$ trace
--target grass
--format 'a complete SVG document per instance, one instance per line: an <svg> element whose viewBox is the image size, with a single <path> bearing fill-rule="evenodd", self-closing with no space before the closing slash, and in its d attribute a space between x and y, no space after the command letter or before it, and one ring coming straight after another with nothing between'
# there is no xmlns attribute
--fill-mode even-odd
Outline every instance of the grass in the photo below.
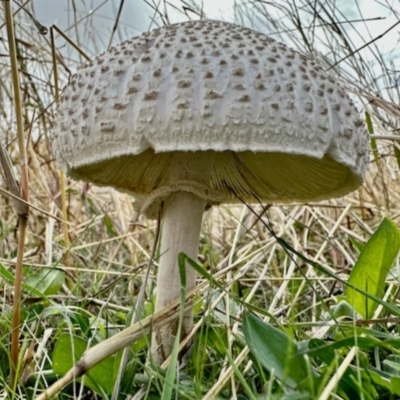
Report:
<svg viewBox="0 0 400 400"><path fill-rule="evenodd" d="M363 187L345 198L316 204L219 206L209 210L204 218L198 264L192 263L199 276L198 287L191 299L195 312L195 325L190 343L161 368L148 361L149 335L145 318L152 315L158 254L152 259L158 223L135 214L130 196L67 179L61 174L50 150L49 136L54 123L58 93L81 62L105 49L113 36L113 43L138 33L126 23L126 8L122 7L120 19L117 12L123 2L114 3L115 18L105 19L105 9L99 6L90 13L84 1L64 1L69 17L67 25L50 29L46 36L38 32L34 0L25 4L31 16L13 3L16 39L15 65L9 60L13 52L6 35L4 1L0 3L0 120L1 142L24 189L24 166L21 160L26 149L29 173L29 215L26 232L17 223L19 217L4 178L0 185L0 398L34 399L65 374L88 348L103 349L104 343L130 325L130 334L121 338L129 349L126 367L122 372L121 385L114 398L163 399L392 399L400 397L400 361L398 260L399 190L400 148L398 144L399 96L394 48L382 52L381 34L389 35L400 10L385 3L374 2L388 21L386 28L373 32L373 22L360 6L350 18L331 1L237 2L232 16L240 23L274 33L294 47L314 55L344 81L363 111L369 132L373 134L371 160ZM57 398L111 398L122 355L120 350L92 368L86 375L61 388ZM159 24L185 18L182 5L189 15L203 15L201 3L143 3ZM179 301L153 321L153 328L179 312ZM131 325L130 318L137 303L142 303L141 323ZM97 349L87 352L84 372L99 354ZM21 259L24 279L20 283L15 267ZM10 349L12 331L18 342L17 354ZM21 312L16 309L19 283L22 287ZM12 102L19 86L22 102L17 106ZM104 18L103 36L99 36L99 18ZM365 283L367 273L376 277ZM15 84L16 68L21 83Z"/></svg>

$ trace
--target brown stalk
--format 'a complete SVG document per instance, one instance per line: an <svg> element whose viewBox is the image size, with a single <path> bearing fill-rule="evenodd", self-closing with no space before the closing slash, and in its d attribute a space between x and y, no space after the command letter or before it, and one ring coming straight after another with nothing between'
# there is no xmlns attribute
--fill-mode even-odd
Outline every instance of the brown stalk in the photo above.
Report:
<svg viewBox="0 0 400 400"><path fill-rule="evenodd" d="M52 26L52 30L53 29L61 36L76 50L88 61L92 60L91 59L80 47L76 44L59 28L55 24Z"/></svg>
<svg viewBox="0 0 400 400"><path fill-rule="evenodd" d="M29 212L29 206L25 203L29 201L28 180L28 162L26 152L23 123L22 106L18 68L16 44L15 40L12 8L9 1L4 1L4 7L10 57L11 70L14 93L14 104L17 127L17 133L20 161L20 188L13 177L9 173L11 170L4 174L9 176L10 181L8 184L11 191L18 191L25 204L14 199L14 204L16 204L16 211L18 218L19 231L18 236L18 248L15 274L13 316L12 325L11 355L10 376L10 384L11 388L15 387L17 380L17 376L19 352L19 333L22 283L22 271L24 250L27 224Z"/></svg>

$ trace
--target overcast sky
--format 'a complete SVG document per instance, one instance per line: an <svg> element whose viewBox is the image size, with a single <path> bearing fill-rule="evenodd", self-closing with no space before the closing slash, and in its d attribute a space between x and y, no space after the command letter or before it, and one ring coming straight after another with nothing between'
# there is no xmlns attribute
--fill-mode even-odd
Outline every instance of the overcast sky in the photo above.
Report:
<svg viewBox="0 0 400 400"><path fill-rule="evenodd" d="M73 5L75 3L77 20L84 18L79 27L91 32L95 31L98 41L107 46L110 35L121 0L30 0L37 18L45 25L56 23L59 27L65 30L72 26L74 14ZM396 16L385 6L374 0L336 0L337 9L345 15L347 19L372 18L381 17L381 20L370 21L365 24L359 22L354 25L359 33L352 36L353 42L361 47L370 36L377 36L383 33L388 27L397 22ZM118 32L114 39L114 44L131 36L137 35L151 27L151 22L154 12L143 0L125 0L121 16ZM205 13L208 18L222 19L233 22L241 12L235 12L235 8L243 10L245 1L237 0L189 0L187 3L202 4ZM392 52L398 40L398 28L379 40L379 45L384 53ZM181 13L174 12L174 8L170 6L167 11L171 22L178 22L188 18ZM256 25L255 28L264 31L268 28L250 16L245 24ZM182 10L182 3L178 0L170 0L169 3ZM276 14L276 7L266 6L269 13ZM400 9L398 0L388 2ZM286 0L276 0L275 4L287 4ZM196 18L196 14L190 13L190 18ZM350 30L351 28L348 24L342 26ZM159 0L154 0L154 3L164 3Z"/></svg>
<svg viewBox="0 0 400 400"><path fill-rule="evenodd" d="M42 24L48 26L56 24L92 56L105 50L109 44L113 27L121 0L31 0L30 9ZM365 43L382 34L391 26L395 24L398 20L394 12L389 9L390 4L400 12L399 0L385 0L381 2L373 0L329 0L324 4L336 4L336 20L375 19L364 22L355 22L352 26L348 23L340 26L348 32L354 48L363 47ZM276 29L255 13L247 13L251 8L246 0L186 0L186 4L193 4L191 8L196 9L196 4L202 4L205 17L241 23L274 36L278 39L289 41L288 36L276 35ZM125 0L118 29L112 40L114 44L154 27L162 22L158 15L142 0ZM364 59L375 62L373 51L377 54L377 45L380 53L384 55L386 62L393 61L391 68L398 71L397 59L400 59L397 48L400 28L398 27L377 40L373 46L368 46L360 53ZM182 13L182 2L178 0L168 0L170 5L167 10L170 23L186 20L190 18L197 19L196 13L188 12L188 17ZM287 18L276 9L281 5L288 7L289 3L285 0L275 0L273 6L267 1L261 2L269 14L277 18ZM73 49L59 41L60 49L69 49L71 58L74 58ZM321 44L316 47L322 54L326 54L327 49ZM309 17L305 13L302 17L302 22L306 27ZM31 25L32 34L37 34L32 23L28 19L26 25ZM147 2L164 5L164 1L159 0L151 0ZM300 7L306 0L300 1L295 3ZM321 33L321 41L327 40ZM77 20L78 30L73 24ZM165 11L161 5L161 10L165 15ZM246 17L239 21L246 13ZM289 20L285 25L290 25Z"/></svg>
<svg viewBox="0 0 400 400"><path fill-rule="evenodd" d="M48 25L55 23L64 29L70 27L73 21L74 12L72 4L76 5L76 14L78 18L84 18L85 23L89 21L89 26L94 26L100 35L102 30L105 35L109 33L114 23L119 5L122 0L63 0L31 0L36 16L43 24ZM335 0L338 9L350 19L383 17L382 20L367 22L368 27L371 32L378 35L384 32L389 26L397 21L396 16L385 6L374 0ZM143 0L125 0L121 16L120 31L120 38L116 37L116 43L126 35L132 36L149 29L154 12ZM247 2L238 0L190 0L186 3L202 4L205 15L209 18L222 19L229 21L235 21L235 4L237 9ZM188 18L181 13L175 12L173 7L168 7L168 14L171 22L178 22ZM381 45L387 47L396 42L398 38L398 29L382 39ZM181 10L183 4L178 0L169 0L170 4L174 5ZM363 35L367 34L363 23L358 23L357 27ZM400 9L398 0L388 2ZM286 0L275 0L276 5L287 3ZM269 7L268 12L275 13L277 7ZM191 18L196 18L196 14L188 12ZM159 0L155 0L154 3L164 3ZM257 29L264 28L257 23ZM251 24L255 20L246 22Z"/></svg>

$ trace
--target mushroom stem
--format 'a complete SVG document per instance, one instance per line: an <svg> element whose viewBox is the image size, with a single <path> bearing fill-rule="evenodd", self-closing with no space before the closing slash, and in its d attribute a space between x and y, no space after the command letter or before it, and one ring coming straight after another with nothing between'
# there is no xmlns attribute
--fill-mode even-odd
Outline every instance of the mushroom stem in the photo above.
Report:
<svg viewBox="0 0 400 400"><path fill-rule="evenodd" d="M161 244L161 255L157 280L156 312L174 300L179 297L181 284L178 265L178 254L182 252L192 259L196 260L201 226L202 216L205 205L205 201L196 196L189 193L181 193L168 200L164 206L163 225ZM176 334L177 327L176 322L161 328L153 337L153 347L157 352L163 361L167 358L172 350ZM186 289L188 290L194 287L196 282L196 273L194 269L186 265ZM182 329L182 335L184 336L189 332L192 327L193 320L191 309L184 317ZM156 362L159 357L155 356Z"/></svg>
<svg viewBox="0 0 400 400"><path fill-rule="evenodd" d="M197 256L202 219L206 201L194 194L186 192L177 192L167 198L164 203L162 224L162 231L159 269L157 279L157 285L156 312L179 297L181 284L178 263L178 254L182 252L196 261ZM201 152L197 153L180 153L174 154L169 182L177 180L193 181L197 183L208 184L212 171L214 155L210 152ZM171 354L177 330L177 321L167 325L155 332L152 342L152 354L156 363L160 364ZM182 337L186 336L191 330L193 323L192 309L185 314L182 329ZM186 290L193 288L196 283L196 271L192 268L186 265Z"/></svg>

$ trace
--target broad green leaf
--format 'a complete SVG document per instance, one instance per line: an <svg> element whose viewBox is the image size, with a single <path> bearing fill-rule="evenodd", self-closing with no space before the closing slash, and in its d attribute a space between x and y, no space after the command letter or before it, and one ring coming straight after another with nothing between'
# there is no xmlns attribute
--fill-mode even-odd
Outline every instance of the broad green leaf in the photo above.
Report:
<svg viewBox="0 0 400 400"><path fill-rule="evenodd" d="M53 364L53 372L59 375L63 375L71 369L81 357L88 347L88 342L82 338L68 334L62 334L59 337L54 349L52 358ZM84 384L100 395L109 394L112 392L119 363L120 353L116 355L110 356L95 366L87 372L84 378Z"/></svg>
<svg viewBox="0 0 400 400"><path fill-rule="evenodd" d="M2 277L8 281L14 284L15 280L15 276L9 271L1 264L0 265L0 276ZM26 283L23 283L23 288L43 299L47 299L47 296L39 290Z"/></svg>
<svg viewBox="0 0 400 400"><path fill-rule="evenodd" d="M64 375L79 359L86 350L87 348L87 341L81 338L76 336L72 336L68 334L63 334L59 336L59 337L55 346L53 354L53 371L55 374Z"/></svg>
<svg viewBox="0 0 400 400"><path fill-rule="evenodd" d="M252 353L267 370L274 371L274 375L285 384L293 389L297 388L310 378L308 374L309 369L304 354L297 354L299 350L298 345L285 333L265 323L251 314L246 313L244 317L243 326L243 330L246 342Z"/></svg>
<svg viewBox="0 0 400 400"><path fill-rule="evenodd" d="M52 295L57 294L65 280L65 273L59 269L53 268L42 268L34 270L30 268L24 270L28 273L25 273L26 278L25 283L38 290L46 295Z"/></svg>
<svg viewBox="0 0 400 400"><path fill-rule="evenodd" d="M391 220L384 218L379 227L366 244L353 268L348 281L354 288L348 286L346 289L347 302L360 314L366 319L371 318L379 303L367 296L363 292L376 297L382 299L384 292L386 278L397 256L400 246L400 234L398 228ZM362 292L356 290L355 288L359 288Z"/></svg>

